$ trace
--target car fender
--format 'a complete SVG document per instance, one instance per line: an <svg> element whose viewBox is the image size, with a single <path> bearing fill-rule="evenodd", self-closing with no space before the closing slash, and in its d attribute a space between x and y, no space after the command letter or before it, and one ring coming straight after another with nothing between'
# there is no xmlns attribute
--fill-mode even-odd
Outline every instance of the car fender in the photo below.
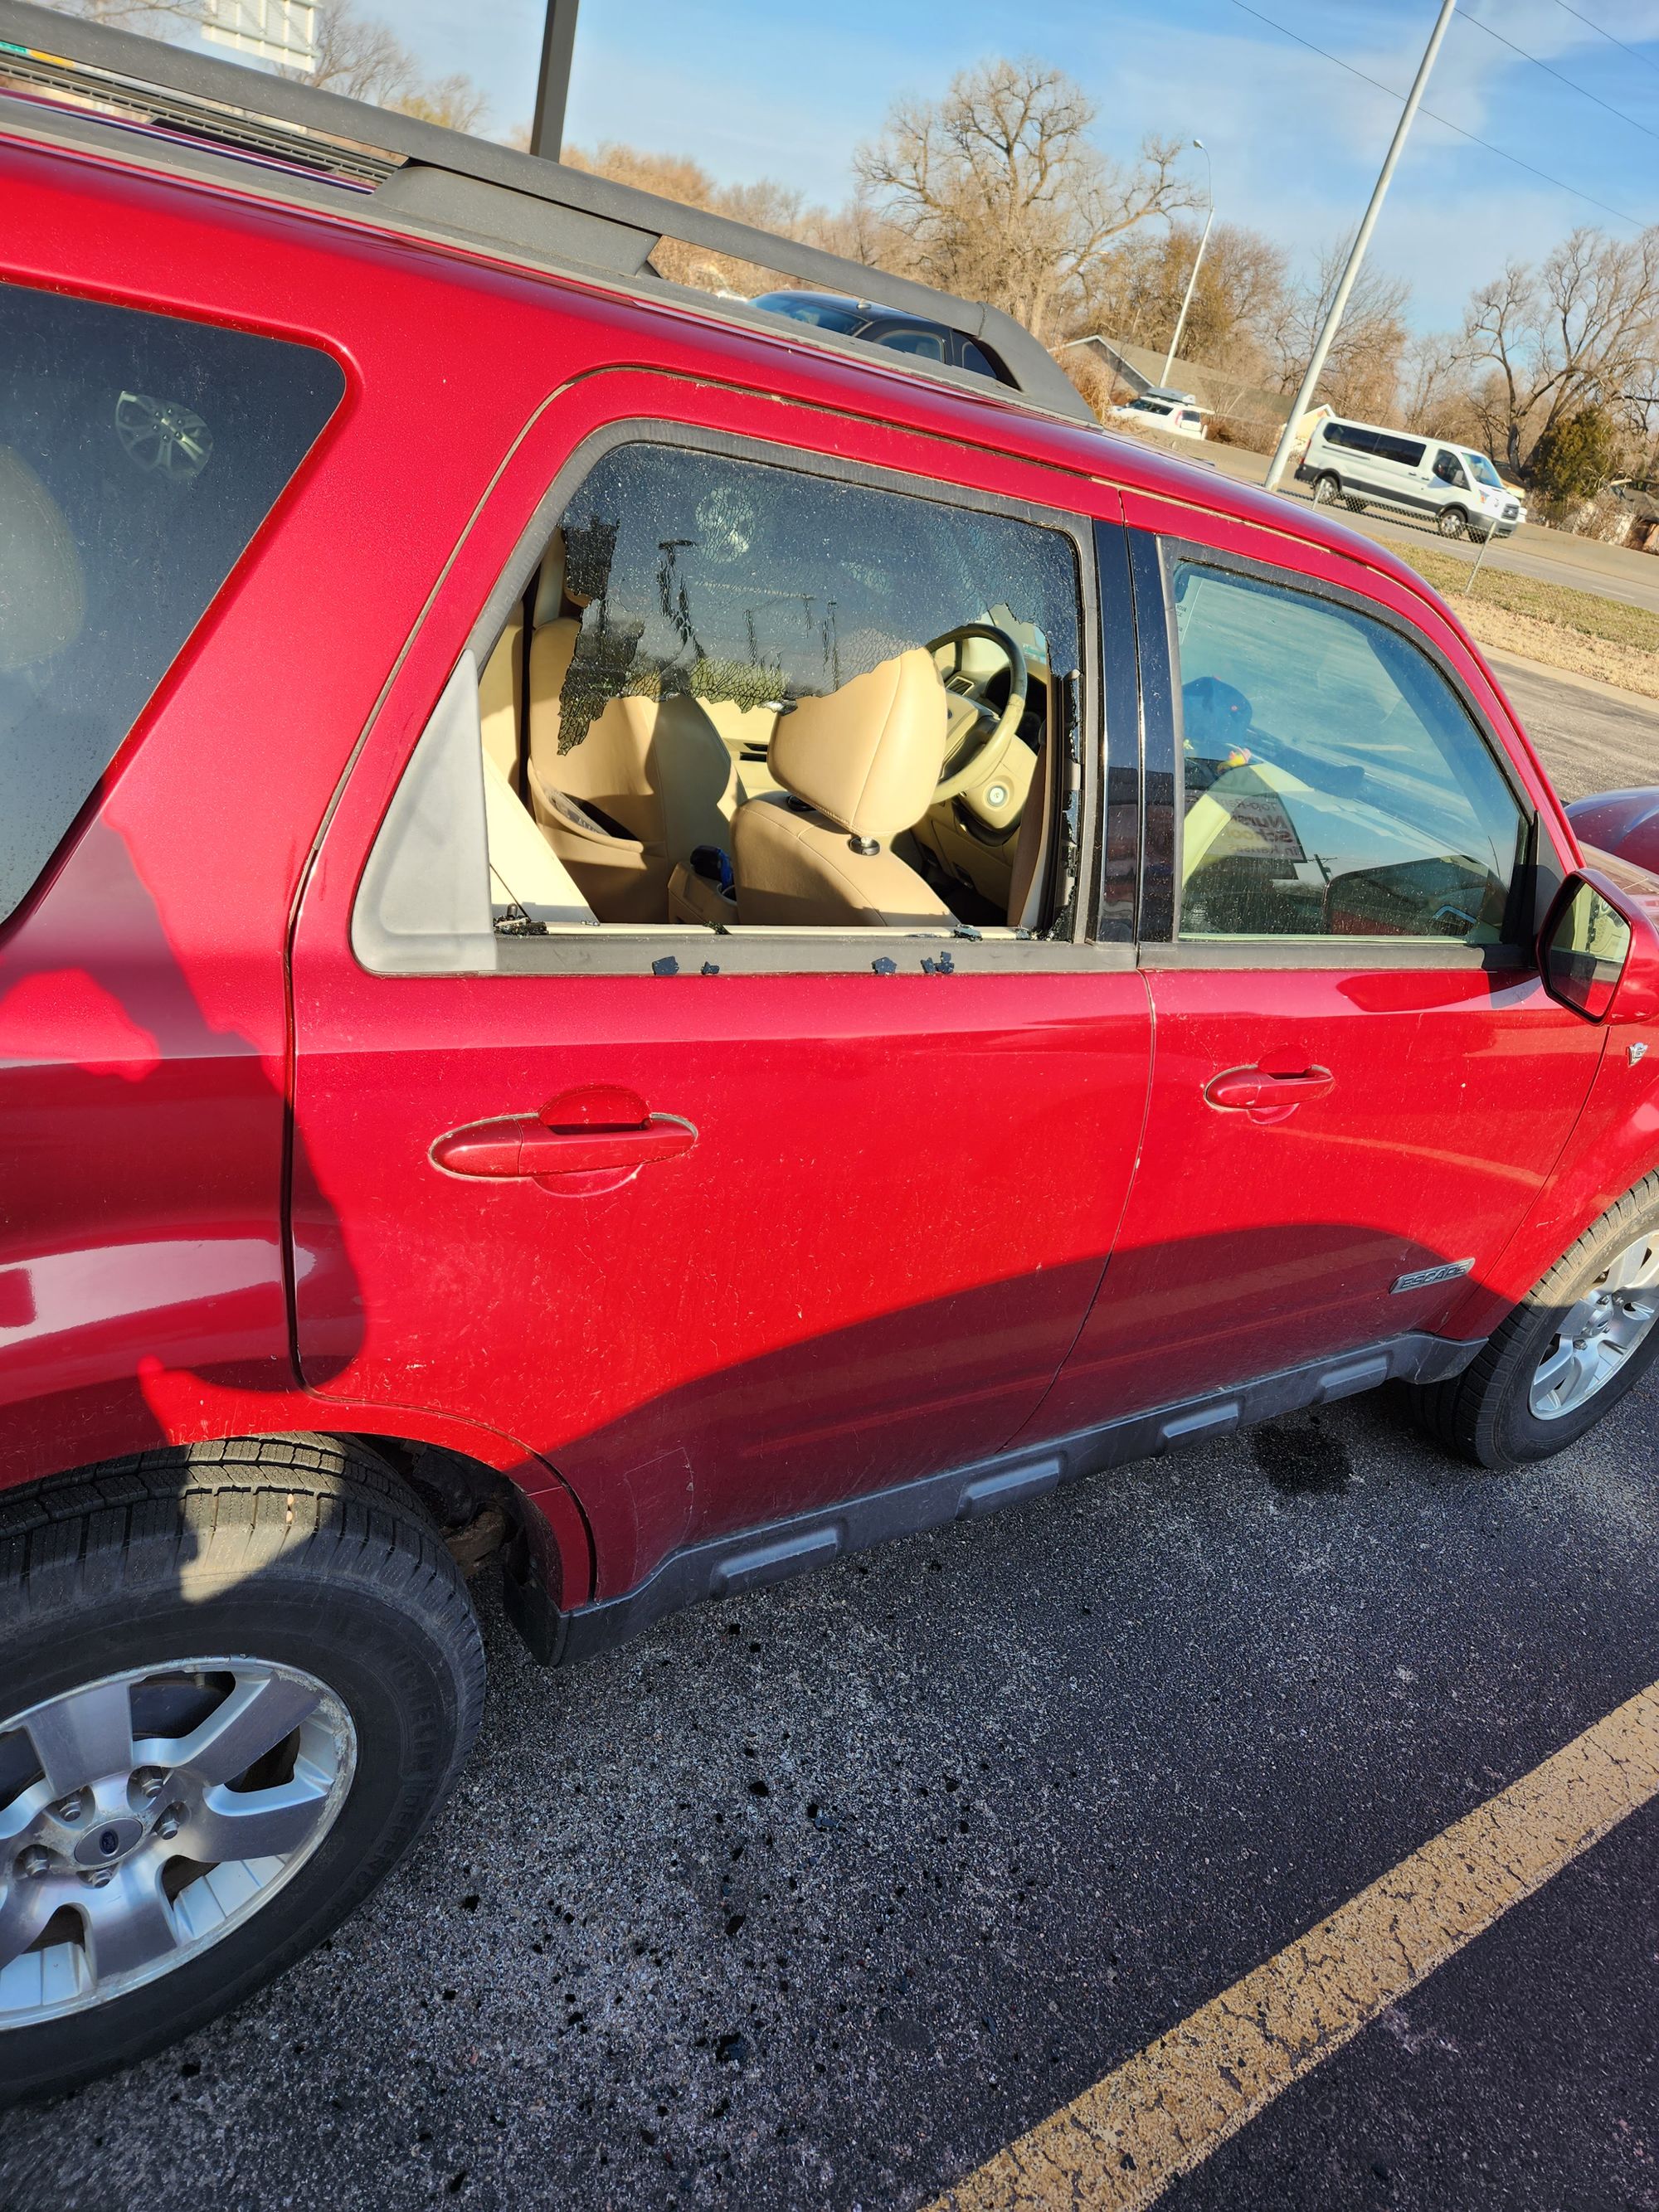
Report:
<svg viewBox="0 0 1659 2212"><path fill-rule="evenodd" d="M1582 846L1596 848L1598 855L1613 856L1656 877L1650 890L1659 896L1659 787L1634 787L1597 794L1574 801L1565 809Z"/></svg>
<svg viewBox="0 0 1659 2212"><path fill-rule="evenodd" d="M1590 851L1591 880L1627 895L1620 901L1637 936L1614 1005L1601 1028L1601 1048L1585 1100L1551 1176L1507 1246L1449 1312L1441 1332L1464 1340L1487 1336L1586 1231L1627 1192L1659 1168L1659 885L1638 869Z"/></svg>
<svg viewBox="0 0 1659 2212"><path fill-rule="evenodd" d="M4 1444L0 1446L0 1494L21 1485L147 1451L238 1437L353 1435L447 1450L478 1462L514 1486L536 1580L564 1608L584 1602L592 1595L594 1550L586 1519L564 1480L543 1458L501 1431L422 1407L359 1404L321 1398L278 1378L222 1380L151 1352L128 1370L15 1401L6 1408Z"/></svg>

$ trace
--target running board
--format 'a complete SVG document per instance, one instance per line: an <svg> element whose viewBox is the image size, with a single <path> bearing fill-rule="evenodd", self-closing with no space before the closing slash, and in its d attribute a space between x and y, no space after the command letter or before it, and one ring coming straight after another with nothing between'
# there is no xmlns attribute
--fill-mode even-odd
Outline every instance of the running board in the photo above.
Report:
<svg viewBox="0 0 1659 2212"><path fill-rule="evenodd" d="M1481 1341L1462 1343L1413 1332L1365 1350L1285 1370L1224 1393L1132 1416L1058 1440L678 1550L632 1591L558 1615L528 1586L507 1577L507 1610L537 1658L557 1665L594 1657L642 1632L669 1613L704 1599L738 1596L887 1540L976 1517L1045 1494L1064 1482L1216 1437L1297 1409L1362 1393L1393 1378L1431 1383L1463 1371L1481 1348Z"/></svg>

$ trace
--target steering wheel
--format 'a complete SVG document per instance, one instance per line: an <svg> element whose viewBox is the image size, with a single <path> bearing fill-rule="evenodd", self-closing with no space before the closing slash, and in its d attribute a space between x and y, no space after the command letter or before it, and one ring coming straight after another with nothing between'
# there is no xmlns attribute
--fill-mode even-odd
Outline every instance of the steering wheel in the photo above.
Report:
<svg viewBox="0 0 1659 2212"><path fill-rule="evenodd" d="M951 667L940 671L949 700L946 750L932 804L952 799L994 772L1010 749L1024 713L1029 683L1026 662L1019 642L1006 630L989 623L963 623L930 641L925 649L936 659L948 648L953 653ZM963 665L963 645L974 638L989 641L1005 656L1009 675L1009 697L1000 711L981 697L982 683L969 675Z"/></svg>

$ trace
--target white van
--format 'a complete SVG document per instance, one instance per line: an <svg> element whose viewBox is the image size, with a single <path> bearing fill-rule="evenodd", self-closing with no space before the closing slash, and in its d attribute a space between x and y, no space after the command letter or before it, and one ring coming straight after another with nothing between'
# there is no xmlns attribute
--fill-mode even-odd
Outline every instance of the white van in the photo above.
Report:
<svg viewBox="0 0 1659 2212"><path fill-rule="evenodd" d="M1491 460L1483 453L1440 441L1339 418L1328 418L1317 424L1297 471L1297 478L1313 483L1315 501L1324 505L1343 501L1356 513L1372 504L1400 509L1413 518L1434 521L1440 533L1449 538L1503 538L1513 533L1522 516L1519 495L1503 483Z"/></svg>

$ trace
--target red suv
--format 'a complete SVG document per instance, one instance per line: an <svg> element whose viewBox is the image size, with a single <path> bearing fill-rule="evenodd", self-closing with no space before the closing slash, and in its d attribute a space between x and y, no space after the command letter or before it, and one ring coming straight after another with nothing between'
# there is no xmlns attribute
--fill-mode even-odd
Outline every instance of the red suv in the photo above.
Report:
<svg viewBox="0 0 1659 2212"><path fill-rule="evenodd" d="M1445 1444L1488 1466L1549 1456L1616 1404L1659 1348L1659 882L1625 861L1586 859L1513 714L1451 612L1380 545L1100 432L1036 343L994 313L884 279L884 298L993 348L1011 386L659 281L648 258L664 230L839 293L860 276L828 257L410 121L6 2L1 8L0 1092L9 1164L0 1235L0 2081L14 2094L65 2083L198 2025L319 1941L398 1857L450 1787L477 1723L483 1668L466 1571L501 1571L510 1614L543 1659L581 1658L703 1595L742 1592L890 1534L981 1514L1119 1462L1396 1378Z"/></svg>

